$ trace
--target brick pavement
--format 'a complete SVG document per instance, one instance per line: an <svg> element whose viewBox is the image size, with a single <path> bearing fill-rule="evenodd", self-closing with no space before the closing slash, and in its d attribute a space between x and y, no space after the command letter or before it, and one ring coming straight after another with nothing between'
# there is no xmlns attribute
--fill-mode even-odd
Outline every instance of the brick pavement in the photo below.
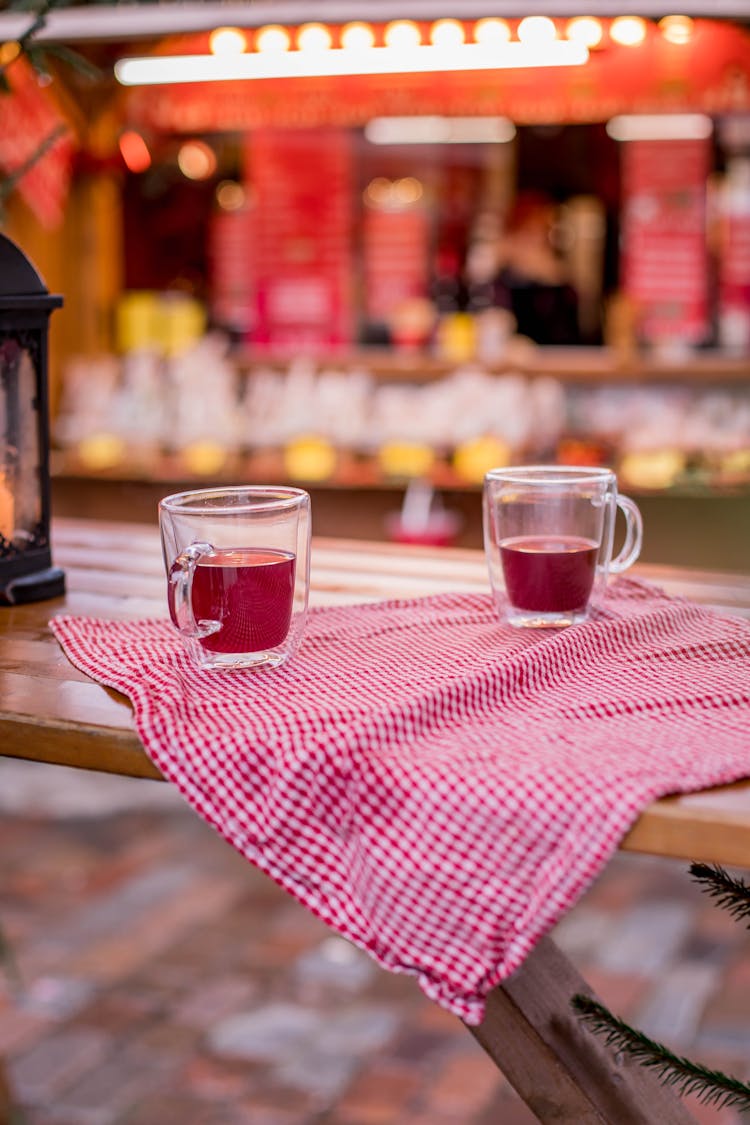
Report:
<svg viewBox="0 0 750 1125"><path fill-rule="evenodd" d="M248 865L163 786L0 761L0 920L18 961L23 983L0 987L0 1048L28 1125L533 1125L534 1119L458 1021L425 999L411 979L384 973ZM747 1079L750 1075L750 948L746 931L696 889L683 864L621 854L554 934L604 1000L627 1019L679 1050ZM689 1103L700 1125L738 1125L738 1114L704 1107Z"/></svg>

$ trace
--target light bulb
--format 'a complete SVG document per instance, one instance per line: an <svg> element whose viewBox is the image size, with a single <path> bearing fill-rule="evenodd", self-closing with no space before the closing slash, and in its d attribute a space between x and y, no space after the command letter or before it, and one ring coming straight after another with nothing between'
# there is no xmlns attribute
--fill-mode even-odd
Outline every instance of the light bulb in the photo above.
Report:
<svg viewBox="0 0 750 1125"><path fill-rule="evenodd" d="M374 207L381 207L386 205L390 197L392 189L392 182L388 179L384 177L376 177L369 182L363 194L365 203Z"/></svg>
<svg viewBox="0 0 750 1125"><path fill-rule="evenodd" d="M373 47L375 42L375 35L373 29L369 24L355 21L344 26L341 32L340 40L342 48L349 50L361 50Z"/></svg>
<svg viewBox="0 0 750 1125"><path fill-rule="evenodd" d="M497 18L485 18L478 21L474 26L474 39L476 43L486 46L500 45L509 42L511 38L511 30L509 25L505 20Z"/></svg>
<svg viewBox="0 0 750 1125"><path fill-rule="evenodd" d="M288 31L283 27L279 25L267 25L260 29L255 38L255 44L256 50L263 53L280 52L287 51L290 46L290 37Z"/></svg>
<svg viewBox="0 0 750 1125"><path fill-rule="evenodd" d="M225 57L240 55L246 50L247 44L244 33L240 29L225 27L214 29L209 38L209 48L214 55Z"/></svg>
<svg viewBox="0 0 750 1125"><path fill-rule="evenodd" d="M430 41L434 46L446 48L463 44L465 40L464 26L457 20L445 18L439 20L432 24L430 31Z"/></svg>
<svg viewBox="0 0 750 1125"><path fill-rule="evenodd" d="M597 46L601 42L603 35L603 29L600 21L593 17L578 17L569 21L566 27L566 34L568 39L582 43L589 48Z"/></svg>
<svg viewBox="0 0 750 1125"><path fill-rule="evenodd" d="M120 135L118 145L124 162L129 171L136 174L146 171L151 165L151 155L144 139L137 131L127 130Z"/></svg>
<svg viewBox="0 0 750 1125"><path fill-rule="evenodd" d="M398 49L406 49L421 46L421 36L419 28L414 22L406 20L396 20L386 26L384 34L384 42L387 47Z"/></svg>
<svg viewBox="0 0 750 1125"><path fill-rule="evenodd" d="M217 165L216 155L211 147L202 140L188 141L181 145L177 158L178 167L186 178L194 180L206 180L215 172Z"/></svg>
<svg viewBox="0 0 750 1125"><path fill-rule="evenodd" d="M679 15L669 15L660 20L658 26L665 40L675 45L682 45L688 43L693 36L694 28L693 20L689 16Z"/></svg>
<svg viewBox="0 0 750 1125"><path fill-rule="evenodd" d="M240 210L245 206L247 199L245 190L241 184L235 181L225 180L218 185L215 192L217 205L224 211L236 211Z"/></svg>
<svg viewBox="0 0 750 1125"><path fill-rule="evenodd" d="M5 66L9 64L17 58L21 52L21 46L19 42L15 40L9 40L0 44L0 66Z"/></svg>
<svg viewBox="0 0 750 1125"><path fill-rule="evenodd" d="M417 202L423 196L423 185L416 177L405 177L396 181L393 186L394 193L399 201L404 204L409 204Z"/></svg>
<svg viewBox="0 0 750 1125"><path fill-rule="evenodd" d="M638 46L645 40L647 28L645 20L637 16L624 16L615 18L610 27L610 38L615 42L624 46Z"/></svg>
<svg viewBox="0 0 750 1125"><path fill-rule="evenodd" d="M319 23L311 23L302 26L298 31L296 41L298 49L306 51L317 51L330 49L332 42L332 37L329 28Z"/></svg>
<svg viewBox="0 0 750 1125"><path fill-rule="evenodd" d="M529 16L521 20L517 32L519 41L525 44L535 44L548 43L554 41L557 35L555 23L546 16Z"/></svg>

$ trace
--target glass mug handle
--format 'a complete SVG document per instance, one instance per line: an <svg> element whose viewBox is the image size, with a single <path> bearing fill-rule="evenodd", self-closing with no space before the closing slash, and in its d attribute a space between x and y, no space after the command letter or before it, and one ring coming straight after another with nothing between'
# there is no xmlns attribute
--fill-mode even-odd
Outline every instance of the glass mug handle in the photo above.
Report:
<svg viewBox="0 0 750 1125"><path fill-rule="evenodd" d="M625 540L619 554L609 562L609 572L616 574L621 573L631 566L636 560L640 553L642 542L643 525L641 513L635 502L628 497L618 494L616 498L616 503L625 516L626 524Z"/></svg>
<svg viewBox="0 0 750 1125"><path fill-rule="evenodd" d="M199 622L195 620L192 604L192 586L195 569L202 557L213 551L213 546L204 542L197 542L186 547L184 551L176 557L170 566L168 588L168 604L171 618L174 625L184 636L197 639L208 636L218 631L221 627L219 622L203 620Z"/></svg>

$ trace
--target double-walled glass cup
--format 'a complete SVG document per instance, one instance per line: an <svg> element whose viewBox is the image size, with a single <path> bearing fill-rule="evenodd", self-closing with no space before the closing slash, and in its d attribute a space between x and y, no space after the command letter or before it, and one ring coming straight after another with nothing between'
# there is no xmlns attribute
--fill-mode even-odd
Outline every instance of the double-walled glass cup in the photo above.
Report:
<svg viewBox="0 0 750 1125"><path fill-rule="evenodd" d="M168 602L171 619L196 663L203 669L258 668L281 665L294 654L304 629L308 602L311 524L309 494L301 489L279 486L236 486L183 492L163 498L158 506L163 554L168 582Z"/></svg>
<svg viewBox="0 0 750 1125"><path fill-rule="evenodd" d="M624 572L639 556L642 540L642 519L636 504L630 498L618 494L616 476L610 469L566 466L542 465L493 469L486 475L483 496L484 540L491 585L499 612L510 624L522 627L558 628L584 621L589 615L591 601L602 595L610 573ZM625 539L618 556L612 557L616 514L619 508L625 518Z"/></svg>

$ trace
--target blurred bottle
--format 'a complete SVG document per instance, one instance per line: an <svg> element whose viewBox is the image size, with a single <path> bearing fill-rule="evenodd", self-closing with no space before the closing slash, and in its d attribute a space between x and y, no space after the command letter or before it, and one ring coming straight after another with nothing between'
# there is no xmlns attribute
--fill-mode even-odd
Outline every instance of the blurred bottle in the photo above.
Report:
<svg viewBox="0 0 750 1125"><path fill-rule="evenodd" d="M438 250L430 293L435 309L436 316L434 346L437 357L446 361L459 363L467 361L474 357L476 347L474 319L467 308L468 296L462 273L461 257L454 246L445 246Z"/></svg>
<svg viewBox="0 0 750 1125"><path fill-rule="evenodd" d="M598 197L587 195L572 196L561 208L558 239L566 266L568 279L577 295L577 315L581 342L596 344L601 343L602 325L602 307L606 226L606 216L603 202Z"/></svg>
<svg viewBox="0 0 750 1125"><path fill-rule="evenodd" d="M474 353L479 361L490 366L501 363L506 356L508 341L515 331L515 321L508 309L496 307L494 278L497 270L497 237L493 228L489 237L479 234L469 247L465 270L466 308L473 321Z"/></svg>

